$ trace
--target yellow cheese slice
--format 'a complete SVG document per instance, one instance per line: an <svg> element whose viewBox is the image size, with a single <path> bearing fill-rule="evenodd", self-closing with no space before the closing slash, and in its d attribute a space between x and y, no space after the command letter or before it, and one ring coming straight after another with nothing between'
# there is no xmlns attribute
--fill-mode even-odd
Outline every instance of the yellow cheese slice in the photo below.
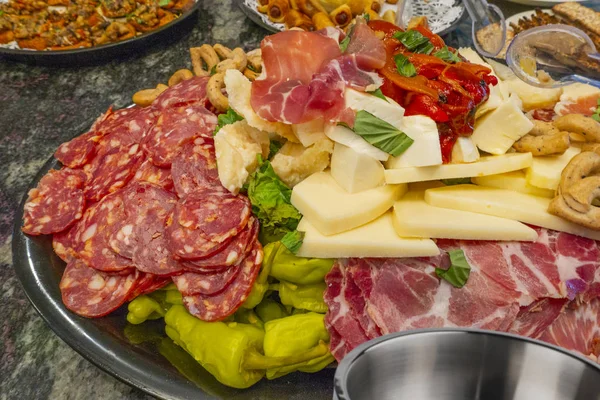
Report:
<svg viewBox="0 0 600 400"><path fill-rule="evenodd" d="M527 183L526 177L524 171L513 171L506 173L473 178L472 182L480 186L484 186L510 190L541 197L552 198L556 195L554 190L539 188L531 185Z"/></svg>
<svg viewBox="0 0 600 400"><path fill-rule="evenodd" d="M347 231L367 223L380 216L392 207L394 203L406 190L406 185L385 185L375 188L355 193L349 193L339 186L328 171L314 174L295 186L292 192L291 202L311 223L318 230L325 235L331 235Z"/></svg>
<svg viewBox="0 0 600 400"><path fill-rule="evenodd" d="M526 176L527 182L531 185L541 188L556 190L560 181L562 171L573 157L581 152L580 148L571 147L561 155L555 156L547 156L533 157L532 164L526 171Z"/></svg>
<svg viewBox="0 0 600 400"><path fill-rule="evenodd" d="M394 184L436 180L483 176L497 174L526 168L530 166L532 161L531 153L512 153L496 156L489 156L481 157L479 161L467 164L448 164L436 166L422 167L413 167L385 170L385 176L387 184Z"/></svg>
<svg viewBox="0 0 600 400"><path fill-rule="evenodd" d="M407 192L394 206L394 227L398 236L407 237L438 238L472 240L534 241L538 238L535 230L517 221L472 212L448 209L432 206L424 201L424 192L420 192Z"/></svg>
<svg viewBox="0 0 600 400"><path fill-rule="evenodd" d="M472 212L495 216L510 219L545 228L569 233L593 239L600 240L600 232L586 228L551 214L547 210L551 199L515 192L515 191L470 185L458 185L431 189L425 191L425 201L432 206Z"/></svg>
<svg viewBox="0 0 600 400"><path fill-rule="evenodd" d="M368 257L419 257L434 256L439 254L439 250L433 241L429 239L405 238L399 237L394 230L392 222L392 213L390 210L371 222L354 229L338 234L327 236L321 234L304 216L297 229L306 233L297 255L304 257L327 258Z"/></svg>

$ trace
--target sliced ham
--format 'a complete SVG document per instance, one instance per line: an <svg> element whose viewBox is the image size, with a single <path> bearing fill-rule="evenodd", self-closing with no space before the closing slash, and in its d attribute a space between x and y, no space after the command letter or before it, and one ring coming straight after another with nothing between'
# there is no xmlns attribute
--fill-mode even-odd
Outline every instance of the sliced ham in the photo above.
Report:
<svg viewBox="0 0 600 400"><path fill-rule="evenodd" d="M385 49L373 32L366 24L360 24L355 30L351 43L354 52L342 55L338 42L332 36L313 32L287 31L265 38L261 44L264 65L262 77L254 82L252 87L251 104L256 113L265 120L293 124L305 123L321 117L330 120L337 120L337 116L344 113L344 90L347 85L360 90L373 90L381 85L381 79L373 71L385 63Z"/></svg>

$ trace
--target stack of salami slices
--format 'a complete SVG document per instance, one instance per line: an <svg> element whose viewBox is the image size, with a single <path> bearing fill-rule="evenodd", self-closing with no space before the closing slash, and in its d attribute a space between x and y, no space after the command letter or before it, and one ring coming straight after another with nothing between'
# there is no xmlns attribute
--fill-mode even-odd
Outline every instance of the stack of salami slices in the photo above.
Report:
<svg viewBox="0 0 600 400"><path fill-rule="evenodd" d="M177 84L161 94L150 107L142 108L134 107L115 111L109 110L95 122L90 131L60 146L54 156L64 165L61 170L51 170L29 194L25 207L23 231L31 235L53 235L53 249L67 264L60 285L64 304L73 312L86 317L100 317L108 314L135 297L161 288L173 281L182 294L185 305L192 314L206 321L222 320L236 311L248 296L260 269L263 253L258 238L259 222L251 214L251 205L245 196L232 194L222 187L218 178L213 135L218 118L207 109L206 78L196 77Z"/></svg>

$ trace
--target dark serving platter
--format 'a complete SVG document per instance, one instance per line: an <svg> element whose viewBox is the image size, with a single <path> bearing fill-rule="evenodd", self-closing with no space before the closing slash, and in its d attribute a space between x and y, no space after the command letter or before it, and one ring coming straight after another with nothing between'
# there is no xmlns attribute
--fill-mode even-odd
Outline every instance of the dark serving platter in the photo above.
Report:
<svg viewBox="0 0 600 400"><path fill-rule="evenodd" d="M108 60L121 55L126 55L152 47L159 40L166 40L171 39L192 28L195 22L193 17L201 4L202 0L196 0L191 7L176 19L169 23L155 30L121 41L98 46L68 50L36 50L12 49L0 47L0 59L17 61L40 65L74 65Z"/></svg>
<svg viewBox="0 0 600 400"><path fill-rule="evenodd" d="M13 262L16 274L33 306L55 333L65 342L89 361L118 379L157 397L167 399L209 399L218 398L251 400L290 399L332 399L334 368L328 368L316 374L294 373L272 381L264 379L256 385L246 390L232 389L221 384L199 365L195 360L166 337L162 320L140 325L129 325L126 321L126 306L106 317L95 319L82 318L68 311L62 303L59 284L65 264L53 251L50 236L27 236L20 230L23 214L23 206L27 196L26 193L16 213L12 240ZM60 168L60 162L51 157L43 166L27 190L35 187L43 175L53 168Z"/></svg>

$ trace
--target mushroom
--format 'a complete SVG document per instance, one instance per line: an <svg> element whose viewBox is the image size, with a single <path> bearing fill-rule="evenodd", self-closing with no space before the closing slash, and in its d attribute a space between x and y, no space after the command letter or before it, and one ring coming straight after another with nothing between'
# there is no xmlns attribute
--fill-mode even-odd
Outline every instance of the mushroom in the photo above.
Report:
<svg viewBox="0 0 600 400"><path fill-rule="evenodd" d="M583 226L593 229L600 229L600 209L592 204L596 198L600 198L600 176L596 174L600 173L600 154L593 152L585 151L574 157L565 168L562 173L557 195L550 203L548 211L553 214Z"/></svg>

